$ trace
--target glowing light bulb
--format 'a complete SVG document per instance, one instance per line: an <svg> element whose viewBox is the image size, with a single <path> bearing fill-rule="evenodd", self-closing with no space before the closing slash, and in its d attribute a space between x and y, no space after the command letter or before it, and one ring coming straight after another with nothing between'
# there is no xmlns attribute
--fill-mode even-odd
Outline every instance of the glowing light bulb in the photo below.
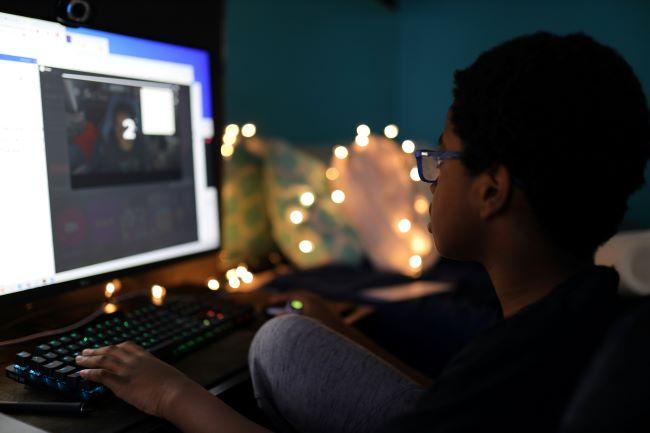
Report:
<svg viewBox="0 0 650 433"><path fill-rule="evenodd" d="M360 147L365 147L369 144L369 140L368 136L362 135L357 135L355 138L355 143Z"/></svg>
<svg viewBox="0 0 650 433"><path fill-rule="evenodd" d="M417 255L414 255L409 258L409 266L413 269L419 269L422 265L422 260L421 256Z"/></svg>
<svg viewBox="0 0 650 433"><path fill-rule="evenodd" d="M237 277L236 269L229 269L226 273L226 279L228 279L229 280Z"/></svg>
<svg viewBox="0 0 650 433"><path fill-rule="evenodd" d="M222 143L226 145L229 145L234 146L237 140L237 135L234 135L224 134L222 138Z"/></svg>
<svg viewBox="0 0 650 433"><path fill-rule="evenodd" d="M105 287L105 295L108 299L109 298L115 293L116 288L114 283L112 282L108 282Z"/></svg>
<svg viewBox="0 0 650 433"><path fill-rule="evenodd" d="M315 197L313 193L311 192L305 192L300 196L299 200L302 205L306 207L313 205L315 201Z"/></svg>
<svg viewBox="0 0 650 433"><path fill-rule="evenodd" d="M398 134L399 130L397 126L393 124L388 124L384 129L384 134L387 138L392 139L394 139Z"/></svg>
<svg viewBox="0 0 650 433"><path fill-rule="evenodd" d="M410 171L409 175L410 175L411 180L415 181L419 181L420 180L417 167L413 167Z"/></svg>
<svg viewBox="0 0 650 433"><path fill-rule="evenodd" d="M410 154L414 152L415 150L415 145L413 141L409 140L404 140L401 146L404 153Z"/></svg>
<svg viewBox="0 0 650 433"><path fill-rule="evenodd" d="M221 147L221 155L226 158L228 158L233 155L234 151L234 146L231 144L223 144Z"/></svg>
<svg viewBox="0 0 650 433"><path fill-rule="evenodd" d="M116 293L120 291L122 285L120 280L118 279L113 279L113 280L105 284L105 291L104 293L106 298L110 298L116 295Z"/></svg>
<svg viewBox="0 0 650 433"><path fill-rule="evenodd" d="M397 227L400 232L405 233L409 232L411 229L411 222L409 219L403 218L405 219L402 219L398 222Z"/></svg>
<svg viewBox="0 0 650 433"><path fill-rule="evenodd" d="M413 238L411 242L411 247L412 251L418 254L425 254L429 252L430 248L430 244L428 240L422 237L417 237Z"/></svg>
<svg viewBox="0 0 650 433"><path fill-rule="evenodd" d="M334 154L336 158L341 159L341 160L347 158L348 154L348 149L344 146L336 146L334 150Z"/></svg>
<svg viewBox="0 0 650 433"><path fill-rule="evenodd" d="M290 213L289 217L290 221L294 224L299 224L303 222L304 218L304 217L303 213L299 210L294 210Z"/></svg>
<svg viewBox="0 0 650 433"><path fill-rule="evenodd" d="M235 124L230 124L226 126L224 131L225 135L228 135L235 136L239 134L239 126Z"/></svg>
<svg viewBox="0 0 650 433"><path fill-rule="evenodd" d="M340 174L339 170L333 167L329 167L326 171L325 175L328 180L333 181L339 178Z"/></svg>
<svg viewBox="0 0 650 433"><path fill-rule="evenodd" d="M254 275L252 273L248 272L241 278L244 283L248 284L252 283L254 279Z"/></svg>
<svg viewBox="0 0 650 433"><path fill-rule="evenodd" d="M109 302L105 304L103 308L104 313L109 314L115 313L117 311L117 307L116 304Z"/></svg>
<svg viewBox="0 0 650 433"><path fill-rule="evenodd" d="M161 299L165 296L166 292L166 290L163 286L156 284L151 287L151 294L154 299Z"/></svg>
<svg viewBox="0 0 650 433"><path fill-rule="evenodd" d="M338 204L342 203L345 199L345 194L342 190L336 189L338 190L334 190L331 194L331 198L334 203Z"/></svg>
<svg viewBox="0 0 650 433"><path fill-rule="evenodd" d="M365 124L359 124L356 129L357 135L364 136L369 136L371 131L370 132L370 128Z"/></svg>
<svg viewBox="0 0 650 433"><path fill-rule="evenodd" d="M313 244L311 241L307 240L301 240L299 244L299 250L303 253L308 254L306 253L311 253L313 250Z"/></svg>
<svg viewBox="0 0 650 433"><path fill-rule="evenodd" d="M207 281L207 286L210 290L215 291L219 289L220 288L220 284L218 280L214 278L212 278Z"/></svg>
<svg viewBox="0 0 650 433"><path fill-rule="evenodd" d="M228 283L231 288L236 289L240 287L240 281L237 277L233 277L228 280Z"/></svg>
<svg viewBox="0 0 650 433"><path fill-rule="evenodd" d="M242 136L249 138L254 136L256 133L256 127L255 125L251 123L247 123L242 126L241 131Z"/></svg>
<svg viewBox="0 0 650 433"><path fill-rule="evenodd" d="M427 213L428 213L429 205L429 201L423 196L417 196L415 201L414 204L414 210L419 214L423 215Z"/></svg>
<svg viewBox="0 0 650 433"><path fill-rule="evenodd" d="M237 267L235 271L236 276L240 279L242 279L242 277L248 273L248 270L246 266L242 265L241 265Z"/></svg>

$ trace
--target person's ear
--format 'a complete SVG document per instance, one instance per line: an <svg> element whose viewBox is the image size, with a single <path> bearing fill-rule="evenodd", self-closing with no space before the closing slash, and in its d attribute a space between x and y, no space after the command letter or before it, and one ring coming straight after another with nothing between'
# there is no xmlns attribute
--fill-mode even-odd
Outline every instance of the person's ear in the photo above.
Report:
<svg viewBox="0 0 650 433"><path fill-rule="evenodd" d="M503 165L495 165L479 175L480 176L478 188L479 202L479 214L481 219L486 220L490 219L499 214L507 208L512 191L512 184L509 170Z"/></svg>

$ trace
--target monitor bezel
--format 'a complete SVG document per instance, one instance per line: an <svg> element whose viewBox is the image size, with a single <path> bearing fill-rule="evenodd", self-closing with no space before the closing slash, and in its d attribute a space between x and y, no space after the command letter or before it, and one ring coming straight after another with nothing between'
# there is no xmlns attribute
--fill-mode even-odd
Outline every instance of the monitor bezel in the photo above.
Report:
<svg viewBox="0 0 650 433"><path fill-rule="evenodd" d="M0 295L0 307L5 308L10 305L23 304L37 299L50 298L66 292L70 292L106 282L116 278L126 278L137 274L190 260L213 255L215 259L215 270L217 255L221 250L223 241L223 212L221 204L222 168L223 161L219 152L214 152L215 161L213 173L217 190L217 212L219 232L219 241L217 247L201 251L150 263L130 267L62 282L40 286L20 291ZM213 106L212 120L216 131L222 126L221 115L216 95L222 93L217 87L221 82L215 75L218 64L211 50L202 47L183 44L175 44L166 40L161 40L124 33L115 33L102 27L84 26L86 28L157 42L161 42L204 51L208 56L210 68L210 79L212 83L212 90L211 95ZM20 17L62 24L54 20L47 19L41 16L35 16L26 12L6 11L2 7L1 12ZM214 145L214 136L212 142L205 145Z"/></svg>

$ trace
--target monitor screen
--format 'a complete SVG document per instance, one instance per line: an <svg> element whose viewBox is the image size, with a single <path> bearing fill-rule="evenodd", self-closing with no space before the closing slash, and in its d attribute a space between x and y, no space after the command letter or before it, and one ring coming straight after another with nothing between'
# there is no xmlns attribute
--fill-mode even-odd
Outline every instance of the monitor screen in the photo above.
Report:
<svg viewBox="0 0 650 433"><path fill-rule="evenodd" d="M218 196L205 144L213 135L209 56L206 51L88 29L72 29L56 23L0 13L0 295L23 292L213 250L219 247Z"/></svg>

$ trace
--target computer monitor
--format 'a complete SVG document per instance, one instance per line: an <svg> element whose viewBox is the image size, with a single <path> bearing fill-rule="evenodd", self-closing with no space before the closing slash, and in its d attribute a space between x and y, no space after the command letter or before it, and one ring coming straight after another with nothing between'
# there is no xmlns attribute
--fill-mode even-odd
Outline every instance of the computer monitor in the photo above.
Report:
<svg viewBox="0 0 650 433"><path fill-rule="evenodd" d="M206 51L89 29L74 29L52 22L0 13L0 301L23 295L38 295L62 288L73 287L143 266L217 250L219 246L218 193L204 144L213 136L209 56Z"/></svg>

